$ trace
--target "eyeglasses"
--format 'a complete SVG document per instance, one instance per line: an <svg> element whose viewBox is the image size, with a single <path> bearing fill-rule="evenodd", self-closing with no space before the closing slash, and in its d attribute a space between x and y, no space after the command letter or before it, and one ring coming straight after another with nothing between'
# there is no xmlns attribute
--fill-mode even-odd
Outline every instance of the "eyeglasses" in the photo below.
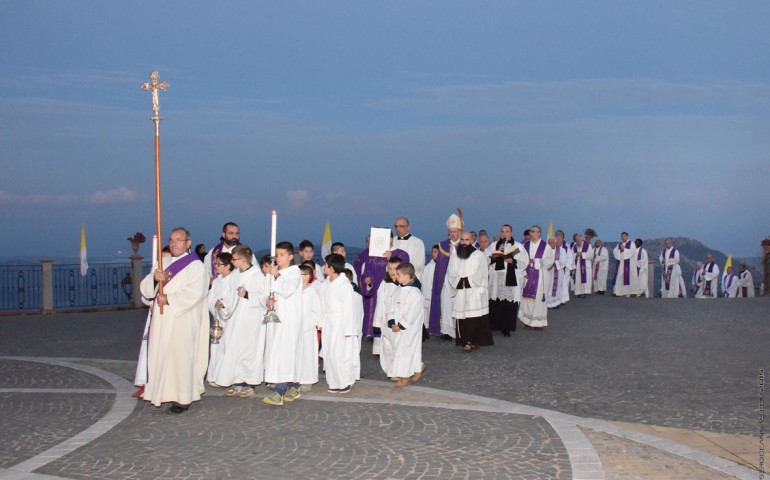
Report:
<svg viewBox="0 0 770 480"><path fill-rule="evenodd" d="M232 257L232 261L239 261L243 259L241 258Z"/></svg>

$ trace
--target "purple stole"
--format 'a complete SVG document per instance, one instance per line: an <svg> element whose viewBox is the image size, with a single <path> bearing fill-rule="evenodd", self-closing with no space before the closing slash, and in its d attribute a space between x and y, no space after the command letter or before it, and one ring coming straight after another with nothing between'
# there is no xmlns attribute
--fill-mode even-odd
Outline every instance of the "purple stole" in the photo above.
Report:
<svg viewBox="0 0 770 480"><path fill-rule="evenodd" d="M429 326L428 324L429 333L433 335L441 335L441 293L443 286L450 257L451 247L451 242L447 239L439 243L439 253L435 266L432 290L431 303L429 313Z"/></svg>
<svg viewBox="0 0 770 480"><path fill-rule="evenodd" d="M626 259L622 261L624 266L623 285L630 286L630 259ZM613 284L616 284L617 277L619 269L620 264L620 260L616 260L616 265L617 267L614 273ZM624 249L630 249L631 242L629 239L624 245Z"/></svg>
<svg viewBox="0 0 770 480"><path fill-rule="evenodd" d="M639 274L640 270L639 263L638 263L641 258L642 249L640 248L638 249L637 258L637 275Z"/></svg>
<svg viewBox="0 0 770 480"><path fill-rule="evenodd" d="M525 298L535 300L537 292L539 280L539 270L535 269L533 265L529 264L527 267L526 272L527 281L523 290L522 295ZM542 259L545 250L546 242L542 240L539 245L534 257L536 259ZM528 240L524 245L525 252L529 253L530 249L530 243ZM541 301L545 301L545 295Z"/></svg>
<svg viewBox="0 0 770 480"><path fill-rule="evenodd" d="M748 287L740 287L739 291L740 293L736 296L747 298L748 296ZM739 278L743 279L744 277L744 273L740 273L739 276Z"/></svg>
<svg viewBox="0 0 770 480"><path fill-rule="evenodd" d="M559 276L559 272L558 268L554 267L554 276L553 281L552 292L551 296L554 297L556 296L558 288ZM559 246L555 251L555 260L560 260L560 253L563 247Z"/></svg>
<svg viewBox="0 0 770 480"><path fill-rule="evenodd" d="M579 262L579 266L581 282L580 283L584 284L587 282L586 273L586 264L585 260L582 256ZM589 247L587 242L583 242L580 254L581 253L586 253ZM577 243L573 248L573 252L577 253Z"/></svg>
<svg viewBox="0 0 770 480"><path fill-rule="evenodd" d="M594 281L598 280L598 274L600 266L600 262L596 260L599 256L601 253L603 246L599 246L598 254L595 248L594 251L594 278L593 276Z"/></svg>
<svg viewBox="0 0 770 480"><path fill-rule="evenodd" d="M665 290L670 290L670 284L671 276L673 269L673 265L667 265L664 277L665 281ZM669 258L672 259L674 258L676 252L676 248L672 246L672 249L669 255ZM662 257L665 259L665 249Z"/></svg>
<svg viewBox="0 0 770 480"><path fill-rule="evenodd" d="M216 257L222 252L224 244L225 243L221 242L212 249L211 258L211 266L210 264L211 272L211 277L217 277L216 268Z"/></svg>
<svg viewBox="0 0 770 480"><path fill-rule="evenodd" d="M199 257L195 254L189 253L178 260L172 263L164 269L164 272L170 272L171 274L170 278L165 282L167 284L171 282L175 276L185 268L196 260L200 261Z"/></svg>
<svg viewBox="0 0 770 480"><path fill-rule="evenodd" d="M729 289L731 286L734 278L734 274L730 273L727 277L724 288L724 293L725 297L729 297Z"/></svg>
<svg viewBox="0 0 770 480"><path fill-rule="evenodd" d="M705 282L704 291L704 295L707 296L712 296L711 287L712 282L713 281L709 280ZM707 270L710 274L713 270L714 264L713 262L703 267L703 277L705 280L705 273Z"/></svg>

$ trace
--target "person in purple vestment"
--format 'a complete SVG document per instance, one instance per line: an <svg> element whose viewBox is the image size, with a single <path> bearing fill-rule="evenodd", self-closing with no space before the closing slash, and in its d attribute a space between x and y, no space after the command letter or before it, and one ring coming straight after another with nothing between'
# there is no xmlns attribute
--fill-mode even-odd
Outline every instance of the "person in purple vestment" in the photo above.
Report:
<svg viewBox="0 0 770 480"><path fill-rule="evenodd" d="M439 243L439 253L436 263L433 281L429 324L428 328L430 335L439 335L446 340L454 339L455 333L455 327L452 315L452 300L449 288L444 289L446 273L451 256L459 243L461 228L461 220L456 214L452 214L446 222L449 238Z"/></svg>
<svg viewBox="0 0 770 480"><path fill-rule="evenodd" d="M215 265L216 258L219 253L232 253L235 247L240 245L240 230L238 225L234 222L228 222L223 225L220 239L220 243L213 247L208 253L203 260L204 265L209 276L209 281L210 285L217 276Z"/></svg>

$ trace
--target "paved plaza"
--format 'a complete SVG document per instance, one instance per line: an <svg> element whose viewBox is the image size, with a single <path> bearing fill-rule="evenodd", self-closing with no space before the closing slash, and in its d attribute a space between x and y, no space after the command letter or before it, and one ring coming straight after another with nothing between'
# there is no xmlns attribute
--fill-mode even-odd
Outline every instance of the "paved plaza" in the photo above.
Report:
<svg viewBox="0 0 770 480"><path fill-rule="evenodd" d="M258 399L225 398L222 389L208 388L205 397L180 416L131 397L133 372L146 312L141 310L0 317L0 479L248 479L252 478L501 479L695 479L760 478L760 426L760 404L759 371L770 372L770 299L722 300L625 299L596 296L572 301L549 314L549 327L541 332L520 327L509 339L496 334L495 345L466 354L452 343L434 338L423 344L427 369L421 382L398 390L384 377L367 341L362 348L362 379L348 395L328 395L323 379L301 398L282 407L267 407ZM260 386L260 396L270 392Z"/></svg>

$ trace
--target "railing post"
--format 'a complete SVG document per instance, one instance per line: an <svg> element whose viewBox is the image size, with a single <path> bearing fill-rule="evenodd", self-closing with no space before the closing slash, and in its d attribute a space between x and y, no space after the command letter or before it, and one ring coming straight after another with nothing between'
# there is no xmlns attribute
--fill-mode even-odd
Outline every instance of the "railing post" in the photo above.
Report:
<svg viewBox="0 0 770 480"><path fill-rule="evenodd" d="M143 272L142 263L143 257L137 254L133 254L130 256L131 264L132 294L132 303L135 308L140 308L144 306L140 289L140 284L143 278Z"/></svg>
<svg viewBox="0 0 770 480"><path fill-rule="evenodd" d="M54 304L53 285L53 277L52 266L55 260L51 259L41 259L40 261L42 270L41 275L41 301L42 313L52 313Z"/></svg>

